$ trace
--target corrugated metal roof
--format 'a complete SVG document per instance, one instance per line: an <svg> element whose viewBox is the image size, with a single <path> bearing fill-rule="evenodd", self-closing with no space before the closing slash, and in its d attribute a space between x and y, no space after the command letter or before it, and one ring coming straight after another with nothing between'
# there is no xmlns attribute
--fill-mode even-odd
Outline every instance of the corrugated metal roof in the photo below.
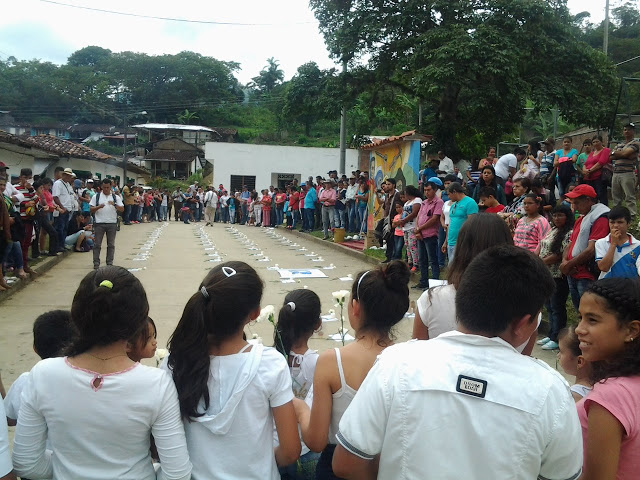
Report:
<svg viewBox="0 0 640 480"><path fill-rule="evenodd" d="M152 130L173 130L196 131L208 131L206 132L217 133L212 129L207 127L196 125L173 124L155 123L148 123L144 124L140 124L132 126L135 128L142 128Z"/></svg>

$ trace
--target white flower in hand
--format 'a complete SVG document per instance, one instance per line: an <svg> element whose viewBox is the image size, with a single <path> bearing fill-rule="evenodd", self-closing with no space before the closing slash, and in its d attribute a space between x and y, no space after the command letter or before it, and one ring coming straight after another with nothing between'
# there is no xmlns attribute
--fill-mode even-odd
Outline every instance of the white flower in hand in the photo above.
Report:
<svg viewBox="0 0 640 480"><path fill-rule="evenodd" d="M157 348L155 353L154 358L156 362L156 366L159 366L162 362L163 360L168 354L169 353L167 349L159 348Z"/></svg>
<svg viewBox="0 0 640 480"><path fill-rule="evenodd" d="M269 320L269 317L274 315L275 313L275 307L272 305L268 305L261 309L261 310L260 314L257 319L258 322Z"/></svg>
<svg viewBox="0 0 640 480"><path fill-rule="evenodd" d="M349 296L350 292L347 290L338 290L340 291L331 292L333 297L340 305L344 304L344 303Z"/></svg>

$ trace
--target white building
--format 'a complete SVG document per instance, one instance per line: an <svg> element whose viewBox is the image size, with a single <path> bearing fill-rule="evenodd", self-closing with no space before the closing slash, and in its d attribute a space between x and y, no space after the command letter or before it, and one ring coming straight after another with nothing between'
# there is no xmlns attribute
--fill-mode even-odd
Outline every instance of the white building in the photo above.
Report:
<svg viewBox="0 0 640 480"><path fill-rule="evenodd" d="M213 183L216 187L220 184L231 190L239 190L243 184L259 191L272 185L276 187L283 187L295 178L300 183L306 181L309 176L315 177L319 175L325 177L330 170L340 170L340 153L338 148L324 148L260 145L231 143L207 142L205 146L205 159L213 164ZM358 151L349 148L346 152L345 173L349 176L352 171L358 169Z"/></svg>

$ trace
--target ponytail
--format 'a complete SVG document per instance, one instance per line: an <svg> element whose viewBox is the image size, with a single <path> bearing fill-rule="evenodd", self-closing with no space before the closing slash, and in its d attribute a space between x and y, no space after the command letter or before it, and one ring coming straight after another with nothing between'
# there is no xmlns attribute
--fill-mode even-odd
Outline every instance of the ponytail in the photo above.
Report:
<svg viewBox="0 0 640 480"><path fill-rule="evenodd" d="M168 361L178 393L182 416L195 418L204 415L205 411L198 411L199 399L204 399L204 410L208 409L210 404L208 384L210 373L210 362L209 351L210 347L219 345L236 334L243 328L251 312L259 309L263 288L263 283L256 271L244 262L232 261L219 265L211 270L203 281L199 290L189 299L179 322L168 343L170 354Z"/></svg>
<svg viewBox="0 0 640 480"><path fill-rule="evenodd" d="M288 356L295 344L302 339L307 340L318 326L320 322L321 304L319 297L315 292L307 289L298 289L290 292L285 296L284 303L279 312L277 322L274 333L274 347L285 356Z"/></svg>

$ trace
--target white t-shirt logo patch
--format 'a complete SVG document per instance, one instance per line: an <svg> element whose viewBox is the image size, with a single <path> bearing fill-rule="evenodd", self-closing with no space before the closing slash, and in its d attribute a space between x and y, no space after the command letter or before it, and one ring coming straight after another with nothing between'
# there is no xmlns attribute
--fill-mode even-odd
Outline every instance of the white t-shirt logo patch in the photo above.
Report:
<svg viewBox="0 0 640 480"><path fill-rule="evenodd" d="M484 398L486 393L487 381L466 376L462 375L459 375L456 388L457 392L477 397Z"/></svg>

